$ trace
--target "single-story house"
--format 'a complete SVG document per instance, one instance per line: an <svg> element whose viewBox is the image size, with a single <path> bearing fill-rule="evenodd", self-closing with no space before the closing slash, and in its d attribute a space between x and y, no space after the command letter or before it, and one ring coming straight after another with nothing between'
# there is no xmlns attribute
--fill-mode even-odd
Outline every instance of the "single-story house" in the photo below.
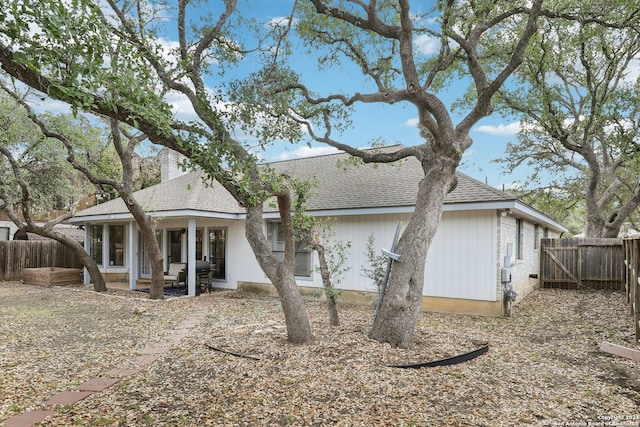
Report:
<svg viewBox="0 0 640 427"><path fill-rule="evenodd" d="M537 285L540 238L558 237L567 229L551 218L518 200L514 197L459 172L457 188L446 197L442 218L427 257L423 305L427 310L501 315L506 281L502 268L511 264L510 278L520 299ZM341 299L352 302L376 301L376 287L361 271L370 265L365 253L369 236L374 236L377 253L390 248L398 223L407 224L414 209L418 183L423 175L419 162L413 158L392 164L348 166L344 163L348 156L343 153L270 163L271 167L295 177L311 179L317 182L307 203L307 212L315 217L334 217L335 239L352 244L345 263L350 267L337 287L342 290ZM164 149L160 152L163 182L135 193L135 197L157 221L157 237L163 251L166 272L172 262L186 262L188 266L188 293L196 295L195 263L200 259L211 265L213 286L218 288L269 291L274 290L256 260L244 234L245 211L217 181L211 186L202 184L202 170L182 174L176 165L180 159L177 153ZM136 289L151 273L147 255L136 223L120 198L78 212L71 222L85 227L85 246L99 265L107 281L118 281L128 276L130 289ZM316 255L301 247L296 260L297 282L302 292L313 294L322 286ZM278 210L265 204L264 231L275 253L283 250Z"/></svg>

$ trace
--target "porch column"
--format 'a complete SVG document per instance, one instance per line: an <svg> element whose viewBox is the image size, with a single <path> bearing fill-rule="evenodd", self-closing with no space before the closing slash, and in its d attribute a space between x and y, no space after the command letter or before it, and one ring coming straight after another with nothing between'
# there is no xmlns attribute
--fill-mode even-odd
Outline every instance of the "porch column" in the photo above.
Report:
<svg viewBox="0 0 640 427"><path fill-rule="evenodd" d="M187 254L188 270L187 274L188 280L188 296L196 296L196 218L189 218L188 223Z"/></svg>
<svg viewBox="0 0 640 427"><path fill-rule="evenodd" d="M89 234L90 224L86 223L84 225L84 247L86 252L90 254L90 241ZM90 276L87 269L83 267L83 283L86 285L90 284L91 282Z"/></svg>
<svg viewBox="0 0 640 427"><path fill-rule="evenodd" d="M138 262L137 261L138 254L137 241L137 226L136 221L131 221L129 224L129 254L128 258L129 270L129 290L136 290L136 280L138 276L137 271Z"/></svg>

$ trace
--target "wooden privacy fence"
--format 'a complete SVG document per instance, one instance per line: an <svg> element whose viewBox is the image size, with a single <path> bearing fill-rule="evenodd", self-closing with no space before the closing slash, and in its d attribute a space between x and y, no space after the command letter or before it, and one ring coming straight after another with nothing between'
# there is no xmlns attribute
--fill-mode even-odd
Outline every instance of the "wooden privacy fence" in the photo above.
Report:
<svg viewBox="0 0 640 427"><path fill-rule="evenodd" d="M580 238L573 238L569 239L542 239L540 249L540 287L547 288L575 289L580 288L618 290L625 290L626 277L625 272L625 252L622 239Z"/></svg>
<svg viewBox="0 0 640 427"><path fill-rule="evenodd" d="M624 241L625 260L627 271L626 289L627 295L627 300L630 305L631 314L634 318L635 332L636 340L640 340L640 239L629 239Z"/></svg>
<svg viewBox="0 0 640 427"><path fill-rule="evenodd" d="M69 249L57 241L49 240L27 241L13 240L11 241L0 241L0 280L20 280L22 269L27 268L55 267L74 268L83 268L77 256Z"/></svg>

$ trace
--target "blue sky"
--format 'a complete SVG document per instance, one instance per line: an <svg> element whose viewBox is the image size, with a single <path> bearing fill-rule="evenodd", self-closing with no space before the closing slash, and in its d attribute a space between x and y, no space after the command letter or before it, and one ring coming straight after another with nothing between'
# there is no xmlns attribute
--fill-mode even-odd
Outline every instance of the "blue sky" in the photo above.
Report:
<svg viewBox="0 0 640 427"><path fill-rule="evenodd" d="M460 171L498 188L511 188L514 182L525 182L526 170L522 169L513 174L504 175L502 166L491 161L503 155L506 144L514 139L519 128L519 124L494 114L478 123L470 132L474 143L464 156ZM414 145L423 143L416 127L417 113L413 105L400 103L392 106L379 104L358 105L352 117L353 125L342 134L340 140L351 145L361 147L368 146L373 140L380 140L388 144ZM346 94L372 91L363 86L360 72L348 63L320 72L312 61L300 54L291 66L302 75L303 82L322 95L335 93L337 87ZM241 13L248 13L265 26L290 14L293 0L240 0L239 5ZM332 147L316 143L310 148L304 143L297 145L278 143L259 155L267 162L335 152ZM183 97L168 98L178 116L193 118L193 110ZM175 25L175 16L166 16L168 32L161 36L165 49L177 46L177 38L172 35L171 25ZM442 100L450 104L466 87L462 81L449 86ZM416 48L427 54L438 48L437 43L427 38L416 40ZM255 63L249 60L242 62L237 72L241 74L255 71ZM210 2L212 16L216 16L223 1L214 0ZM68 111L68 107L54 101L46 108L51 110ZM212 90L218 85L213 79L210 83ZM256 44L247 42L248 48Z"/></svg>
<svg viewBox="0 0 640 427"><path fill-rule="evenodd" d="M471 134L474 144L465 154L461 171L477 179L499 188L510 188L514 182L523 182L526 178L526 169L510 175L504 175L502 165L491 162L504 154L506 144L515 139L519 126L517 122L511 121L496 115L484 119L473 128ZM383 105L364 105L360 104L354 113L352 126L341 135L341 141L356 146L365 146L377 138L391 144L415 145L423 142L416 127L417 113L411 104ZM313 62L301 58L298 62L292 64L293 68L301 73L304 82L323 94L334 93L336 85L348 94L367 90L352 84L361 81L359 71L346 64L328 71L318 72ZM278 144L263 154L264 158L271 161L332 152L333 148L314 143L310 149L304 144L293 146L285 144ZM266 23L281 19L290 13L294 0L269 0L252 3L251 12L259 21ZM447 94L443 96L445 103L450 103L464 90L465 84L449 86ZM416 48L428 53L428 49L437 49L438 45L430 39L416 40Z"/></svg>

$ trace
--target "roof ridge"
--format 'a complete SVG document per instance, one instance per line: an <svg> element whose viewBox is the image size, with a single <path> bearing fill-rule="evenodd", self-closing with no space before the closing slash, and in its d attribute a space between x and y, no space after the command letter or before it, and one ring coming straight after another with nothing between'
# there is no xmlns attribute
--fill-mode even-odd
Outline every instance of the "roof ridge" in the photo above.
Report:
<svg viewBox="0 0 640 427"><path fill-rule="evenodd" d="M266 161L259 164L264 165L279 164L289 162L294 162L309 159L316 159L329 157L336 156L340 156L349 155L349 153L340 150L340 151L333 153L322 154L309 156L300 157L289 159L273 161ZM377 147L368 147L360 150L364 151L378 149L387 149L397 147L402 147L404 144L399 143L390 145Z"/></svg>

